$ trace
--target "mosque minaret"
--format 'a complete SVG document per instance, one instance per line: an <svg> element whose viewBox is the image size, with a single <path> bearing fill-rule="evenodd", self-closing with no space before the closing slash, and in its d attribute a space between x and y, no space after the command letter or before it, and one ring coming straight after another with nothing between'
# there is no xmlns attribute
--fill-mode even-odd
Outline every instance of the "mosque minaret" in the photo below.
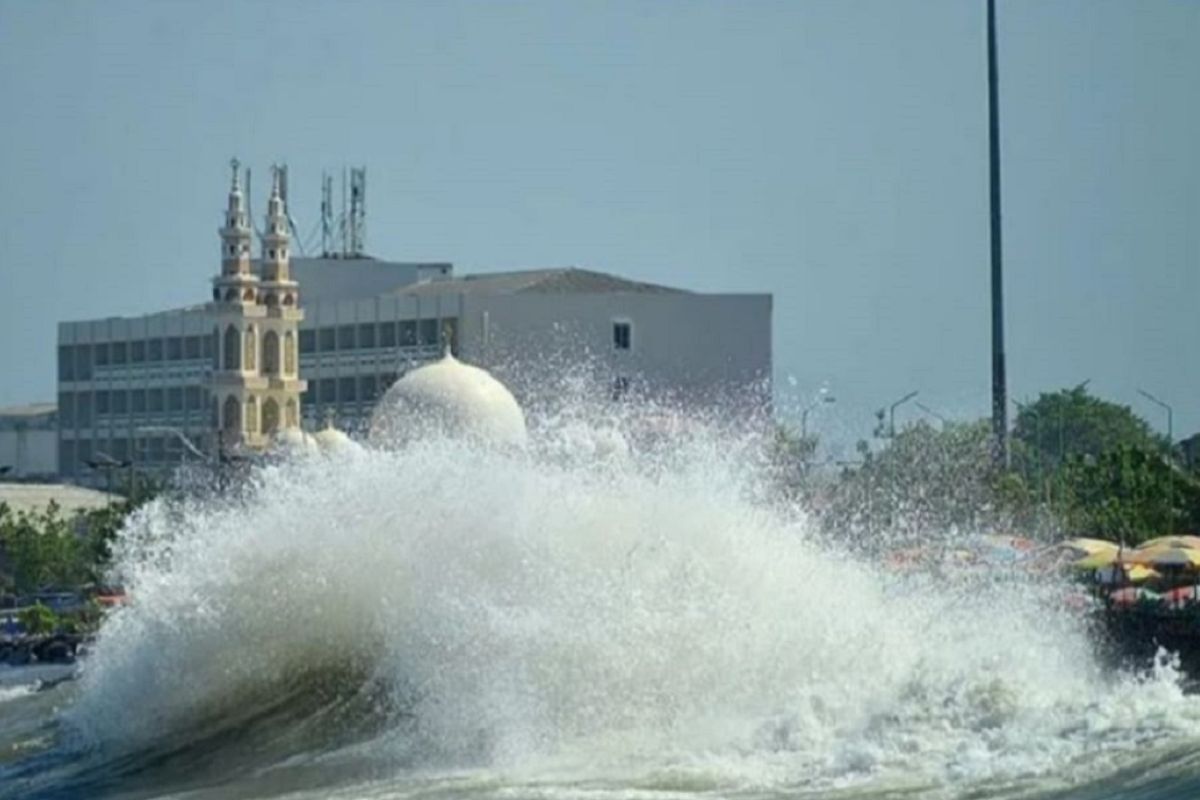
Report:
<svg viewBox="0 0 1200 800"><path fill-rule="evenodd" d="M250 255L252 235L235 159L224 225L219 231L222 244L222 270L213 282L213 299L208 308L214 323L214 361L210 387L220 449L263 449L278 432L300 429L300 397L307 386L298 373L298 327L304 313L299 307L299 286L290 276L288 224L278 168L272 169L272 186L262 244L259 276L251 270Z"/></svg>

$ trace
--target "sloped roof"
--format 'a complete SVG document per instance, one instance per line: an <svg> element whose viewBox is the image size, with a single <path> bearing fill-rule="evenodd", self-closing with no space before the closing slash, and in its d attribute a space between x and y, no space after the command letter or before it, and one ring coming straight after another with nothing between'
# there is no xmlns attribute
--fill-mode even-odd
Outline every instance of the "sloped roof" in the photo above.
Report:
<svg viewBox="0 0 1200 800"><path fill-rule="evenodd" d="M45 402L43 403L34 403L4 407L0 407L0 418L29 417L35 417L53 414L57 409L57 404L53 402Z"/></svg>
<svg viewBox="0 0 1200 800"><path fill-rule="evenodd" d="M660 293L685 294L686 290L654 284L635 281L607 273L571 267L563 268L476 274L453 279L430 281L398 288L394 293L398 294L423 296L443 294L476 293L482 294L569 293Z"/></svg>
<svg viewBox="0 0 1200 800"><path fill-rule="evenodd" d="M103 492L67 484L13 483L0 483L0 503L4 503L16 511L42 511L53 501L67 517L77 511L85 511L102 508L110 502L111 496ZM121 499L113 494L111 499L115 501Z"/></svg>

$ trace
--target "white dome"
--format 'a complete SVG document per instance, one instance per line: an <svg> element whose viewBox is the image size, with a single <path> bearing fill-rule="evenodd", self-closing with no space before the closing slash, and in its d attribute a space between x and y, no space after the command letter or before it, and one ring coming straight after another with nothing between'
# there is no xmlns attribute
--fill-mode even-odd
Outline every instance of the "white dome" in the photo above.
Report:
<svg viewBox="0 0 1200 800"><path fill-rule="evenodd" d="M298 429L290 428L277 432L273 438L273 448L285 452L291 455L306 455L318 452L318 447L314 437Z"/></svg>
<svg viewBox="0 0 1200 800"><path fill-rule="evenodd" d="M371 420L370 440L377 445L395 445L428 435L466 436L494 444L524 446L527 436L524 414L509 390L485 370L464 364L448 354L440 360L421 367L405 375L387 391L376 407Z"/></svg>
<svg viewBox="0 0 1200 800"><path fill-rule="evenodd" d="M329 425L311 437L322 450L327 452L341 450L355 445L347 434L331 425Z"/></svg>

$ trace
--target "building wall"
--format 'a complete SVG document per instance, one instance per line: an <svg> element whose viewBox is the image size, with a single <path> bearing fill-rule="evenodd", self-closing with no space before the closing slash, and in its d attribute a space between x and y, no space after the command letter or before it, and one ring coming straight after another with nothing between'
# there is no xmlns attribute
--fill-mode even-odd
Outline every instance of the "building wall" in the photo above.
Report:
<svg viewBox="0 0 1200 800"><path fill-rule="evenodd" d="M19 412L9 414L0 409L0 467L9 467L4 479L50 478L57 475L57 413L51 405L46 410L36 413Z"/></svg>
<svg viewBox="0 0 1200 800"><path fill-rule="evenodd" d="M594 381L593 390L604 398L653 396L693 405L717 404L732 397L769 402L771 362L771 297L767 295L705 295L677 292L519 293L397 293L356 300L305 301L299 341L301 375L309 384L301 403L304 427L315 430L331 417L341 427L353 430L366 425L377 398L405 371L440 356L447 341L461 358L494 371L525 403L561 379L564 370L582 368ZM166 474L188 456L177 437L160 429L177 429L206 451L214 446L211 405L205 384L213 362L212 322L202 307L133 318L59 324L59 429L56 451L64 479L101 487L105 477L83 464L100 453L136 463L139 471ZM616 346L613 324L628 325L628 349Z"/></svg>

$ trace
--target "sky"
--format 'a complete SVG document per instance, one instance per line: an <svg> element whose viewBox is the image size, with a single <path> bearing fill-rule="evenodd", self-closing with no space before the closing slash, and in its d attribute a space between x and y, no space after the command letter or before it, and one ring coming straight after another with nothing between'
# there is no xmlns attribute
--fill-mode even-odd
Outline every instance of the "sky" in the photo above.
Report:
<svg viewBox="0 0 1200 800"><path fill-rule="evenodd" d="M990 413L990 370L985 0L790 0L786 2L239 2L0 2L0 405L54 399L56 321L142 313L203 301L219 259L217 234L232 155L255 169L255 210L262 211L269 164L288 162L292 213L304 233L319 219L320 173L354 164L368 167L367 251L387 259L452 261L459 272L576 265L704 291L773 293L775 370L781 410L794 412L824 389L838 400L811 415L809 426L838 441L870 436L874 410L914 390L932 412L965 420ZM1137 394L1140 387L1172 404L1177 437L1200 431L1200 103L1200 0L998 0L1007 345L1010 396L1020 400L1087 380L1095 394L1129 405L1162 430L1166 413ZM896 412L900 424L926 413L911 402Z"/></svg>

